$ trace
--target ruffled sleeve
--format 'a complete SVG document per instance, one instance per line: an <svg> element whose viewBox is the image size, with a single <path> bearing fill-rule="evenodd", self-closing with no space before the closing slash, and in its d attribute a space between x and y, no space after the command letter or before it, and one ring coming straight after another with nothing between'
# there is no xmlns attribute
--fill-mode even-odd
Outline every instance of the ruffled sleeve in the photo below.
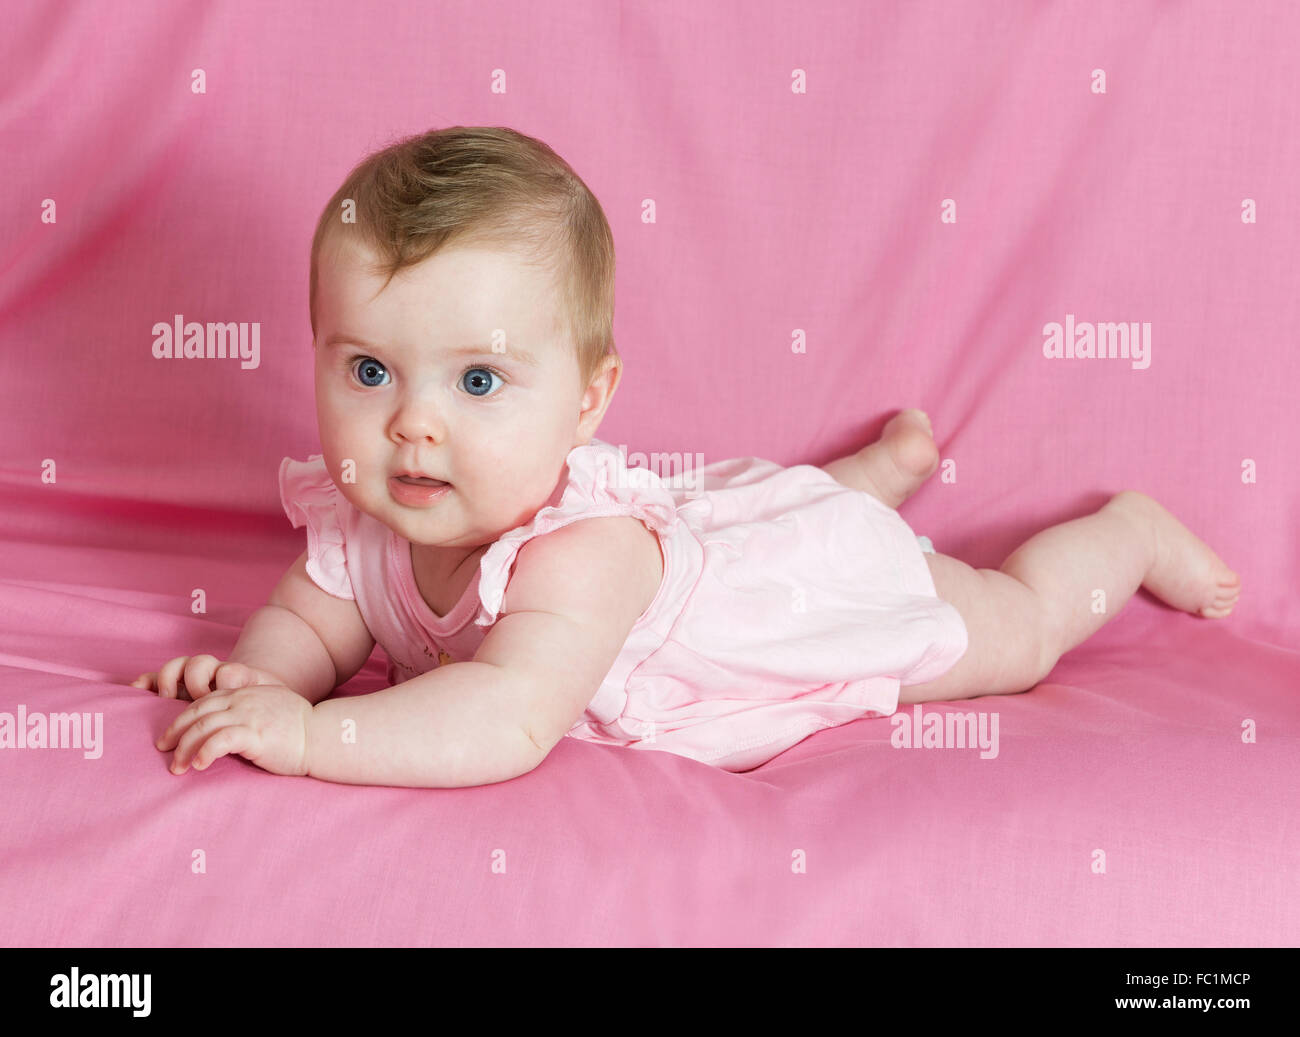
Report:
<svg viewBox="0 0 1300 1037"><path fill-rule="evenodd" d="M514 560L522 546L530 540L581 519L614 516L634 516L662 538L669 535L679 520L674 499L657 475L646 468L627 468L617 447L595 441L571 450L566 460L568 469L567 482L558 502L541 508L531 521L503 535L483 555L480 562L479 596L481 604L475 623L481 626L491 625L498 616Z"/></svg>
<svg viewBox="0 0 1300 1037"><path fill-rule="evenodd" d="M347 569L345 538L339 508L344 501L329 474L322 455L311 455L305 463L285 456L281 464L279 479L282 506L294 529L306 525L308 541L307 573L318 586L333 596L348 600L356 600Z"/></svg>

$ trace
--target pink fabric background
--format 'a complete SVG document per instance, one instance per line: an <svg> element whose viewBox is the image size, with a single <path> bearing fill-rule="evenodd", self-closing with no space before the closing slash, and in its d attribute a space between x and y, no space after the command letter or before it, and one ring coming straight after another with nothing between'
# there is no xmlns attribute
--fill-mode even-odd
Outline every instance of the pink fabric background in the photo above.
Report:
<svg viewBox="0 0 1300 1037"><path fill-rule="evenodd" d="M4 945L965 944L1276 945L1300 940L1300 830L1296 830L1300 605L1297 245L1300 241L1300 75L1292 52L1300 11L1293 3L376 3L11 3L0 43L0 543L0 710L103 712L105 752L0 750L0 906ZM617 335L625 379L598 436L628 449L820 464L870 440L898 407L926 408L957 481L932 480L901 512L940 551L991 568L1038 528L1082 514L1126 486L1158 497L1243 575L1243 598L1229 621L1197 621L1141 596L1031 694L926 707L999 712L1001 755L891 749L889 720L866 720L815 735L761 769L736 776L674 756L563 742L539 770L509 783L467 791L354 787L272 776L237 758L176 778L152 743L180 707L123 685L178 653L223 653L305 543L278 509L279 459L317 452L306 292L310 236L321 206L356 160L395 137L451 124L507 125L545 140L572 164L604 204L618 247ZM1043 358L1042 326L1076 320L1152 322L1152 364ZM152 324L185 320L261 322L261 362L154 360ZM380 687L379 655L348 691ZM190 613L193 589L206 591L207 614ZM192 69L206 71L206 94L191 92Z"/></svg>

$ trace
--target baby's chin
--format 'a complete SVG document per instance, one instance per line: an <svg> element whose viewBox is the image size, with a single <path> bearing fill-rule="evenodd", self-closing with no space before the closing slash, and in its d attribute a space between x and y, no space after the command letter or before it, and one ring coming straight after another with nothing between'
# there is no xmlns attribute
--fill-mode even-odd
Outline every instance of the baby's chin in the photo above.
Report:
<svg viewBox="0 0 1300 1037"><path fill-rule="evenodd" d="M412 508L390 500L388 508L369 513L373 517L413 544L424 548L466 550L492 543L515 527L511 524L485 523L481 521L467 521L461 510L445 507L456 502L452 498L454 490L432 508Z"/></svg>

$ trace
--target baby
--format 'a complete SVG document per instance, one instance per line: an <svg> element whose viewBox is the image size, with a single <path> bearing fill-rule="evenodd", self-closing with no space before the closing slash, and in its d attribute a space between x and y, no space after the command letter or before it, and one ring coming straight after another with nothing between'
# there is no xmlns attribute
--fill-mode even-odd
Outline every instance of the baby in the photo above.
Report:
<svg viewBox="0 0 1300 1037"><path fill-rule="evenodd" d="M1229 615L1239 595L1240 578L1160 504L1136 491L1119 492L1094 513L1038 532L995 569L975 569L918 539L896 512L940 462L928 418L915 409L894 416L878 441L820 468L742 458L705 465L693 484L624 465L622 451L594 437L622 376L612 337L614 258L612 235L598 201L564 161L541 142L503 128L455 127L404 140L362 161L323 210L312 244L310 286L317 414L323 454L281 464L281 500L294 526L307 526L307 548L248 622L229 657L180 656L132 685L191 701L156 742L178 774L236 753L269 772L360 784L449 788L500 782L531 772L566 734L595 743L672 752L736 772L754 768L822 728L895 712L899 704L1023 692L1046 677L1060 657L1112 618L1141 585L1174 607L1209 619ZM388 687L367 695L328 698L363 666L378 641L389 655Z"/></svg>

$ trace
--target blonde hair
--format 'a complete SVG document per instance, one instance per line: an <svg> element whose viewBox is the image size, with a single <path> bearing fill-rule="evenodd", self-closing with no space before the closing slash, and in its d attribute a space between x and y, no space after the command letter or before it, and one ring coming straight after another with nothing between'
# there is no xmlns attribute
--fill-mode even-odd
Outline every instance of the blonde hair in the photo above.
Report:
<svg viewBox="0 0 1300 1037"><path fill-rule="evenodd" d="M498 244L551 271L560 297L561 331L574 347L584 390L607 355L618 356L613 336L615 261L613 237L600 203L569 165L543 142L504 127L455 126L408 137L366 157L350 173L325 206L318 220L311 248L309 306L314 337L319 254L331 234L350 237L374 251L386 286L398 272L454 244ZM344 200L355 203L355 224L340 220Z"/></svg>

